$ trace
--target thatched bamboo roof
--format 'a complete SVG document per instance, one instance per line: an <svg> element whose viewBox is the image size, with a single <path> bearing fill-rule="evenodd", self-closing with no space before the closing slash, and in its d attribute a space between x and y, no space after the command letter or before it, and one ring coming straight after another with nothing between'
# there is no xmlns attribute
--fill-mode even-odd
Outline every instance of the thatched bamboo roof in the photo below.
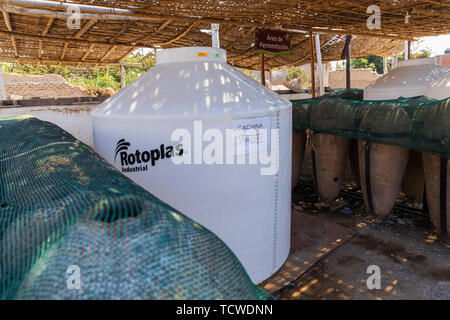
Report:
<svg viewBox="0 0 450 320"><path fill-rule="evenodd" d="M68 1L0 0L3 17L0 21L0 60L29 63L91 65L117 64L137 48L163 48L198 45L211 46L211 37L200 30L210 28L210 23L219 23L221 47L227 50L230 63L236 66L254 69L258 67L259 61L254 49L254 31L260 27L292 31L292 54L288 56L267 56L266 63L268 68L286 65L297 65L309 61L308 31L320 33L323 61L340 60L345 34L357 35L352 42L352 57L357 58L369 54L394 55L403 50L403 43L398 39L411 39L418 36L450 33L448 21L450 5L447 1L374 1L323 1L319 0L303 1L277 0L209 0L187 1L178 0L156 1L142 1L70 0L71 3L90 4L81 6L81 23L79 29L69 29L67 23L70 13L67 13ZM369 5L378 5L382 11L381 29L368 30L365 24L369 14L365 11ZM409 20L405 24L405 14Z"/></svg>

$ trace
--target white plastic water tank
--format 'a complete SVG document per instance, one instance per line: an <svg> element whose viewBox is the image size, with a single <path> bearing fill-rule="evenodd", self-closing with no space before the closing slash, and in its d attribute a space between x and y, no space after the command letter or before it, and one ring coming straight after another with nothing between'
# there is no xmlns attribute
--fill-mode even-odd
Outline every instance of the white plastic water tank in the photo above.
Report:
<svg viewBox="0 0 450 320"><path fill-rule="evenodd" d="M441 78L431 83L427 89L425 95L438 100L446 99L446 98L450 97L450 72L449 72Z"/></svg>
<svg viewBox="0 0 450 320"><path fill-rule="evenodd" d="M260 283L279 269L287 258L290 246L291 142L292 127L291 104L226 63L226 52L221 49L206 47L188 47L158 51L156 67L104 102L93 113L94 144L98 153L136 182L165 202L217 234L235 253L255 283ZM239 135L238 141L226 144L227 129ZM235 157L227 158L226 148L232 146L236 151ZM191 136L184 139L172 139L173 132ZM173 163L182 159L190 160L192 164L177 164ZM250 140L257 149L245 147L245 140ZM251 156L258 156L257 164L248 164ZM212 145L223 151L223 155L212 151ZM219 155L214 165L208 155ZM272 129L280 135L271 137ZM270 164L279 170L268 170ZM265 155L266 160L263 165L260 160ZM265 138L263 129L269 130Z"/></svg>
<svg viewBox="0 0 450 320"><path fill-rule="evenodd" d="M364 91L364 100L382 100L404 98L425 95L426 90L430 83L440 78L448 73L448 69L442 66L436 64L434 58L423 58L421 59L416 59L399 61L397 67L390 72L381 77L373 83L368 86Z"/></svg>

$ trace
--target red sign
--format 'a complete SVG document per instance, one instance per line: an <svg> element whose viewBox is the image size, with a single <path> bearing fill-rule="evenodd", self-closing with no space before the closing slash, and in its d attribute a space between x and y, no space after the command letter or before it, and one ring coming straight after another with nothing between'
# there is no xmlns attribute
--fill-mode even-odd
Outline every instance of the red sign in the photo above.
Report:
<svg viewBox="0 0 450 320"><path fill-rule="evenodd" d="M288 32L277 30L261 29L257 29L255 36L255 43L256 53L261 53L278 54L289 55L290 46L291 34Z"/></svg>

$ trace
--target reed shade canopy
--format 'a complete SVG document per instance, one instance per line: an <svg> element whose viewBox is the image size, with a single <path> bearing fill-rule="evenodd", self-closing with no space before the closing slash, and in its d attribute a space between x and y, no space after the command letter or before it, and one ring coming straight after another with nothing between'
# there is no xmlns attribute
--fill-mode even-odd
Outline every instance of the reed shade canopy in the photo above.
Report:
<svg viewBox="0 0 450 320"><path fill-rule="evenodd" d="M10 62L81 65L93 66L118 64L138 48L166 48L186 46L211 46L211 36L204 31L211 29L211 23L220 23L220 45L227 51L229 63L235 66L250 69L259 69L259 58L254 49L254 34L257 27L292 31L291 56L267 56L266 69L288 65L298 65L309 62L310 56L307 34L310 30L320 34L323 61L340 60L347 33L355 36L352 41L352 57L357 58L372 54L387 56L396 55L403 50L403 40L421 36L450 33L448 21L450 14L450 4L446 1L364 1L296 1L282 0L262 1L258 0L138 1L110 1L94 0L84 1L18 0L0 0L0 50L0 60ZM378 5L381 11L381 28L369 30L366 24L368 17L367 8L371 5ZM67 24L70 13L67 8L76 4L80 8L81 20L79 29L69 29Z"/></svg>

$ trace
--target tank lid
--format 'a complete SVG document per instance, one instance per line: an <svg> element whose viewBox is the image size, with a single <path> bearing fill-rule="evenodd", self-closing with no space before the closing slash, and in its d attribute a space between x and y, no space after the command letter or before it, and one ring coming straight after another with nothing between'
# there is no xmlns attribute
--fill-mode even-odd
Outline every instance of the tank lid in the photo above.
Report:
<svg viewBox="0 0 450 320"><path fill-rule="evenodd" d="M226 63L225 51L217 48L192 47L188 48L165 49L157 55L158 62L156 66L98 106L98 108L91 113L95 116L110 117L150 117L165 118L169 117L180 118L220 115L234 116L252 113L265 113L271 110L291 108L291 102L283 100L279 95L264 87L238 70ZM208 55L201 55L197 56L197 53L208 53Z"/></svg>
<svg viewBox="0 0 450 320"><path fill-rule="evenodd" d="M442 77L450 71L446 68L436 64L434 58L426 58L422 59L407 60L403 62L396 68L384 75L364 89L364 100L385 100L412 97L425 95L427 87L434 81Z"/></svg>
<svg viewBox="0 0 450 320"><path fill-rule="evenodd" d="M188 47L174 48L157 51L156 58L157 64L173 63L195 61L195 62L204 61L212 62L213 61L220 62L222 63L227 61L226 52L225 50L219 48L207 47L202 47L199 46L195 47Z"/></svg>

